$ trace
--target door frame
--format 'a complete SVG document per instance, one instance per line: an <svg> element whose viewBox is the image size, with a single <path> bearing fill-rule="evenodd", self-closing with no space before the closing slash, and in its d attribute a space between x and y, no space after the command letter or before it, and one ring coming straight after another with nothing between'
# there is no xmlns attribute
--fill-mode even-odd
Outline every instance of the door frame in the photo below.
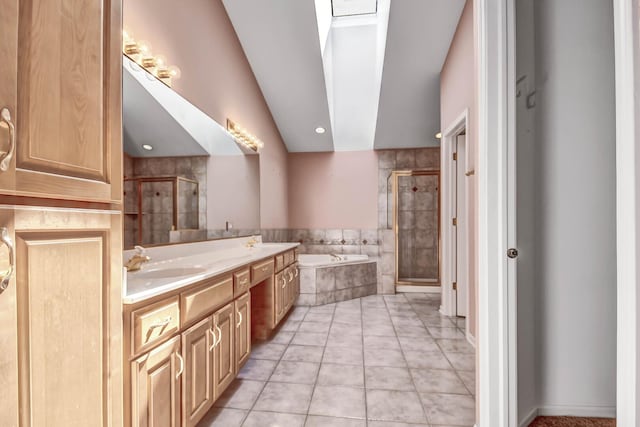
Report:
<svg viewBox="0 0 640 427"><path fill-rule="evenodd" d="M507 427L517 425L517 311L515 261L506 257L508 247L515 247L515 26L515 0L474 0L474 32L476 36L477 68L478 145L477 150L478 208L478 244L477 248L478 274L477 302L478 306L477 393L477 425L481 427Z"/></svg>
<svg viewBox="0 0 640 427"><path fill-rule="evenodd" d="M454 245L455 229L451 221L453 217L452 208L454 200L457 195L456 189L453 184L457 179L453 158L454 148L457 136L465 129L469 134L469 109L467 108L442 132L441 153L441 198L442 202L441 211L441 219L442 253L447 255L442 258L441 282L442 290L442 300L440 311L443 315L456 316L456 295L452 285L453 270L457 267L452 263L456 256L457 245ZM465 191L466 205L464 214L464 220L468 230L469 219L468 186L465 184ZM468 266L464 266L464 273L467 290L467 315L469 311L470 301L468 296L469 286L469 273ZM464 170L469 171L470 158L468 138L465 147L466 151ZM469 341L469 314L465 321L465 328ZM463 236L466 242L465 246L468 252L469 245L468 232Z"/></svg>
<svg viewBox="0 0 640 427"><path fill-rule="evenodd" d="M640 294L637 289L640 282L640 271L637 264L640 260L640 229L637 224L640 217L640 151L635 146L640 139L640 99L640 44L638 37L640 37L640 7L635 0L617 0L613 2L614 12L615 73L616 97L616 181L617 269L617 424L623 426L640 425L640 339L638 335L640 331Z"/></svg>

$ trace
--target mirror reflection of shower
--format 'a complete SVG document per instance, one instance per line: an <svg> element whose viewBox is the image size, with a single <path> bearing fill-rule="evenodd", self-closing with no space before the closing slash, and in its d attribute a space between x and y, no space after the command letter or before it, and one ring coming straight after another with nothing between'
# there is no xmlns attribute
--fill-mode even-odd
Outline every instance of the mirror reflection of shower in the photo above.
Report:
<svg viewBox="0 0 640 427"><path fill-rule="evenodd" d="M396 250L395 269L396 275L395 280L397 285L411 285L438 286L440 281L440 239L439 224L440 218L439 171L405 170L407 171L393 171L390 178L392 186L393 210L393 229L395 234Z"/></svg>

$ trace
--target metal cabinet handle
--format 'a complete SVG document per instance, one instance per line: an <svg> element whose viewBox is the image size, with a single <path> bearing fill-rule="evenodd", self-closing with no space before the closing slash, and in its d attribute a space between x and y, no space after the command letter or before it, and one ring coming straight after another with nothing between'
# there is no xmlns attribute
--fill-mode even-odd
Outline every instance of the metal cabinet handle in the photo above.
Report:
<svg viewBox="0 0 640 427"><path fill-rule="evenodd" d="M218 325L216 324L215 326L218 333L218 339L216 343L215 342L215 346L218 346L220 344L222 337L222 331Z"/></svg>
<svg viewBox="0 0 640 427"><path fill-rule="evenodd" d="M169 316L163 320L156 323L155 323L149 327L149 330L152 330L158 328L163 328L167 326L172 320L172 316Z"/></svg>
<svg viewBox="0 0 640 427"><path fill-rule="evenodd" d="M14 269L14 245L12 240L9 236L9 230L5 227L0 227L0 242L7 246L9 253L9 269L4 273L0 275L0 294L8 288Z"/></svg>
<svg viewBox="0 0 640 427"><path fill-rule="evenodd" d="M245 278L240 281L240 285L246 285L249 281L249 279L247 278Z"/></svg>
<svg viewBox="0 0 640 427"><path fill-rule="evenodd" d="M238 311L237 313L239 317L239 320L236 326L236 327L240 327L242 323L243 320L242 313Z"/></svg>
<svg viewBox="0 0 640 427"><path fill-rule="evenodd" d="M213 351L217 343L217 338L215 333L213 329L211 328L208 330L211 336L212 340L212 344L209 349L210 352Z"/></svg>
<svg viewBox="0 0 640 427"><path fill-rule="evenodd" d="M0 171L4 172L9 169L9 165L14 154L16 142L15 141L15 127L12 121L10 112L8 108L4 107L0 112L0 122L5 122L9 130L9 146L6 152L2 152L0 155Z"/></svg>
<svg viewBox="0 0 640 427"><path fill-rule="evenodd" d="M292 281L294 277L294 276L293 272L289 271L289 281Z"/></svg>
<svg viewBox="0 0 640 427"><path fill-rule="evenodd" d="M297 278L299 274L299 271L296 267L294 270L294 277L296 277Z"/></svg>
<svg viewBox="0 0 640 427"><path fill-rule="evenodd" d="M180 368L177 374L176 375L176 379L178 379L182 374L184 370L184 361L182 357L179 352L177 352L175 353L178 358L180 362Z"/></svg>

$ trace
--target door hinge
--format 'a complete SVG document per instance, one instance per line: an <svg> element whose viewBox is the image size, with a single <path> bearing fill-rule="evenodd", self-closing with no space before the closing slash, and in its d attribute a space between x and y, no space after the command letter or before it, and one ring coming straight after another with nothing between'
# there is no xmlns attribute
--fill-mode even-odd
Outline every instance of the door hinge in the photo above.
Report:
<svg viewBox="0 0 640 427"><path fill-rule="evenodd" d="M457 290L457 282L453 282L452 285L453 290Z"/></svg>
<svg viewBox="0 0 640 427"><path fill-rule="evenodd" d="M453 155L453 160L456 161L457 161L457 152L454 152Z"/></svg>
<svg viewBox="0 0 640 427"><path fill-rule="evenodd" d="M453 218L452 221L453 226L457 226L457 218Z"/></svg>

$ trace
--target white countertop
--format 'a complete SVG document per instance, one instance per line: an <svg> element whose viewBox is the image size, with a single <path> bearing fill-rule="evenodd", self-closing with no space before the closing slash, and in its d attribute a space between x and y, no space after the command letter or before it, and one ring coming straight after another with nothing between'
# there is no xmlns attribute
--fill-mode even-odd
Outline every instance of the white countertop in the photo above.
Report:
<svg viewBox="0 0 640 427"><path fill-rule="evenodd" d="M258 243L252 248L247 248L246 244L250 237L181 244L147 248L145 254L151 257L151 261L143 264L142 270L135 272L126 272L123 289L123 304L133 304L192 284L233 270L243 266L297 247L300 243ZM134 249L123 252L124 263L135 253ZM260 236L256 238L260 242Z"/></svg>

